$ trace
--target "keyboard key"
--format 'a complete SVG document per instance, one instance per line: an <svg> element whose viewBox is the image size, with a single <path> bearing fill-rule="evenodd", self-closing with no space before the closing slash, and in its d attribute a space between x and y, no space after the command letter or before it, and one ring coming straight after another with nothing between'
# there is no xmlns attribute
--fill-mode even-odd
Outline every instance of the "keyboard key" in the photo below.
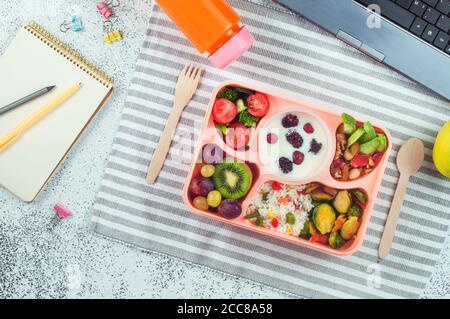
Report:
<svg viewBox="0 0 450 319"><path fill-rule="evenodd" d="M446 48L449 43L450 37L448 34L441 31L440 31L437 36L433 44L440 49L443 50Z"/></svg>
<svg viewBox="0 0 450 319"><path fill-rule="evenodd" d="M446 47L445 52L450 55L450 45Z"/></svg>
<svg viewBox="0 0 450 319"><path fill-rule="evenodd" d="M438 5L437 3L436 9L446 15L448 15L450 12L450 0L439 0Z"/></svg>
<svg viewBox="0 0 450 319"><path fill-rule="evenodd" d="M413 1L414 0L397 0L396 3L402 7L406 9L410 9L409 8L411 5Z"/></svg>
<svg viewBox="0 0 450 319"><path fill-rule="evenodd" d="M433 43L438 33L438 29L435 27L431 25L428 25L425 30L423 34L422 33L422 38L426 41L430 43Z"/></svg>
<svg viewBox="0 0 450 319"><path fill-rule="evenodd" d="M433 7L435 7L438 2L438 0L423 0L423 2Z"/></svg>
<svg viewBox="0 0 450 319"><path fill-rule="evenodd" d="M424 13L428 6L424 3L423 2L418 0L414 0L410 8L409 7L409 11L420 17L422 17L423 13Z"/></svg>
<svg viewBox="0 0 450 319"><path fill-rule="evenodd" d="M436 24L437 27L447 33L450 31L450 18L444 15L441 15Z"/></svg>
<svg viewBox="0 0 450 319"><path fill-rule="evenodd" d="M440 16L440 13L436 10L430 7L428 7L425 12L423 16L423 19L428 22L434 25Z"/></svg>
<svg viewBox="0 0 450 319"><path fill-rule="evenodd" d="M416 18L413 23L410 29L411 32L420 37L423 33L428 23L423 20L419 18Z"/></svg>
<svg viewBox="0 0 450 319"><path fill-rule="evenodd" d="M388 0L356 0L367 7L371 5L377 5L380 7L382 16L383 16L405 28L409 29L412 24L414 20L414 15L409 12L395 3Z"/></svg>

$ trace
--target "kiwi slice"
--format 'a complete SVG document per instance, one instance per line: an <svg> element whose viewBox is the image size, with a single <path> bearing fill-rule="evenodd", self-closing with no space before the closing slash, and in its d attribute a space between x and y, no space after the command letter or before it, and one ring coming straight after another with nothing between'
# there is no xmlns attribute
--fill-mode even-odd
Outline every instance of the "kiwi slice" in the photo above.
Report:
<svg viewBox="0 0 450 319"><path fill-rule="evenodd" d="M229 199L239 199L246 195L250 188L252 183L252 173L249 167L245 163L239 162L232 158L227 158L223 161L215 166L215 172L212 178L216 189L221 193L224 198Z"/></svg>

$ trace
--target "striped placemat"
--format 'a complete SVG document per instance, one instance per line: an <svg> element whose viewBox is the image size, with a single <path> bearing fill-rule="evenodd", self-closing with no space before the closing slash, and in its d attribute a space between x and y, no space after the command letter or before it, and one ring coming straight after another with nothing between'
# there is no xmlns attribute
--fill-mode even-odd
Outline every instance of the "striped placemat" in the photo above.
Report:
<svg viewBox="0 0 450 319"><path fill-rule="evenodd" d="M120 125L94 209L93 226L97 234L147 249L171 255L306 297L417 297L425 286L446 238L450 217L450 183L439 176L432 163L431 150L436 133L445 120L450 118L450 105L445 101L314 27L301 18L247 1L231 0L257 40L255 46L228 70L220 71L209 66L159 8L155 7L142 50L139 57ZM178 136L189 134L196 141L211 92L218 83L228 79L268 85L273 89L339 111L347 111L360 118L374 118L385 125L393 135L394 148L363 245L357 253L349 257L333 257L200 217L188 211L183 203L181 194L191 159L191 148L181 154L173 147L157 184L152 187L146 184L145 177L149 161L171 109L176 79L183 66L191 60L203 66L206 70L197 94L184 112L173 146L183 143ZM394 160L399 145L411 136L424 140L426 148L426 162L418 174L411 179L391 255L381 263L377 263L377 248L398 176Z"/></svg>

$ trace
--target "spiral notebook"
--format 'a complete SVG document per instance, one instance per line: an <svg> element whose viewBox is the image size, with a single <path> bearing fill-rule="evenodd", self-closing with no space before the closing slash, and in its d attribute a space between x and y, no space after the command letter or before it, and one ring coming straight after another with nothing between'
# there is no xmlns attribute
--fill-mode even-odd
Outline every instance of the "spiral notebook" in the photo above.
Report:
<svg viewBox="0 0 450 319"><path fill-rule="evenodd" d="M113 80L81 56L34 22L20 29L17 35L0 59L0 107L47 86L57 85L53 91L0 116L0 136L2 136L19 124L68 87L78 82L82 82L82 88L67 101L32 127L0 154L0 185L27 202L34 200L58 167L83 131L111 94L114 88Z"/></svg>

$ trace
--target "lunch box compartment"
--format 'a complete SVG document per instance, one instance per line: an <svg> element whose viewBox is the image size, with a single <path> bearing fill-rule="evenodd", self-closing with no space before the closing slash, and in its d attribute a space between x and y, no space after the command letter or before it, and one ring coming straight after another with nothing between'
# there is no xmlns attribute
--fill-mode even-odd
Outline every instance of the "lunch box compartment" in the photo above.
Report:
<svg viewBox="0 0 450 319"><path fill-rule="evenodd" d="M385 157L389 156L388 151L391 147L390 135L386 130L381 128L377 126L374 126L375 132L378 134L383 134L388 137L387 140L387 145L386 152L383 153L381 159L373 168L370 172L363 175L353 180L339 180L334 177L332 171L334 160L334 153L330 164L329 165L329 169L330 177L334 180L340 183L352 183L356 181L363 180L370 177L370 175L379 173L382 168L381 167ZM337 145L337 134L339 134L339 130L341 125L338 125L334 131L334 150L336 153ZM357 120L357 126L362 128L363 122ZM383 171L384 173L384 168Z"/></svg>

